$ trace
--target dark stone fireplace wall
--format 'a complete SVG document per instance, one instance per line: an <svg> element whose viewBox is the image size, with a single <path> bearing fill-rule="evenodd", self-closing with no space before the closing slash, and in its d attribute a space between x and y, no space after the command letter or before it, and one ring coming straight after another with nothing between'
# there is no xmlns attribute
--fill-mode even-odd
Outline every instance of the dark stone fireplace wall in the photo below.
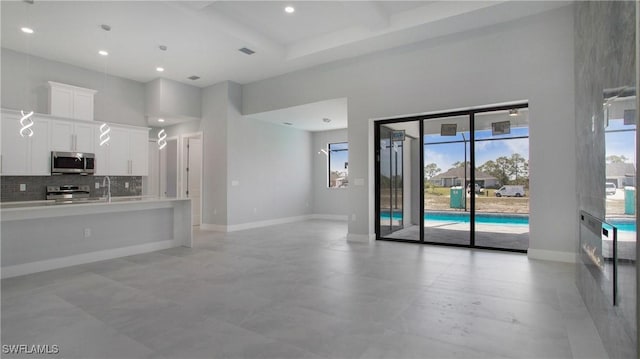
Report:
<svg viewBox="0 0 640 359"><path fill-rule="evenodd" d="M606 162L605 125L603 106L604 94L622 88L633 90L636 85L636 3L632 1L577 1L575 5L574 29L576 134L577 138L576 158L578 167L576 189L580 209L598 218L606 218L604 191ZM576 268L576 284L591 315L610 358L638 358L637 343L637 294L636 290L637 268L635 261L620 263L618 283L619 297L618 305L614 306L610 295L605 294L586 265L579 258ZM577 246L578 254L582 250Z"/></svg>

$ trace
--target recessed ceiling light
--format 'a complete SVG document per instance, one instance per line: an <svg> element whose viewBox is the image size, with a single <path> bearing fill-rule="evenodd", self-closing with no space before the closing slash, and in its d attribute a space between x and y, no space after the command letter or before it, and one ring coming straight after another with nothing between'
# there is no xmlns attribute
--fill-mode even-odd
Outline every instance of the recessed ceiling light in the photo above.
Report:
<svg viewBox="0 0 640 359"><path fill-rule="evenodd" d="M164 72L164 68L162 67L157 67L156 70L158 72Z"/></svg>
<svg viewBox="0 0 640 359"><path fill-rule="evenodd" d="M284 8L284 10L285 12L290 14L295 12L295 8L291 6L288 6Z"/></svg>
<svg viewBox="0 0 640 359"><path fill-rule="evenodd" d="M34 32L34 30L28 27L22 27L21 30L24 33L29 34L33 34Z"/></svg>
<svg viewBox="0 0 640 359"><path fill-rule="evenodd" d="M104 50L100 50L98 51L99 55L103 56L107 56L110 54L106 51Z"/></svg>
<svg viewBox="0 0 640 359"><path fill-rule="evenodd" d="M158 118L158 122L164 122L166 121L162 118Z"/></svg>

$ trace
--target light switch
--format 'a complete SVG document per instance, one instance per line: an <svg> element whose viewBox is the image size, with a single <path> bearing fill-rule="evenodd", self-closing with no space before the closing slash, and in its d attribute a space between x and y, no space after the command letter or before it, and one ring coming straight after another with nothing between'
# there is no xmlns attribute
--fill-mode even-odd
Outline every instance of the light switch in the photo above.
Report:
<svg viewBox="0 0 640 359"><path fill-rule="evenodd" d="M26 191L26 184L20 184L19 186L19 190L22 192Z"/></svg>
<svg viewBox="0 0 640 359"><path fill-rule="evenodd" d="M125 182L125 188L127 188L128 190L129 186L129 182Z"/></svg>
<svg viewBox="0 0 640 359"><path fill-rule="evenodd" d="M95 182L95 189L99 189L100 187L100 183L99 182Z"/></svg>
<svg viewBox="0 0 640 359"><path fill-rule="evenodd" d="M239 180L232 180L231 183L232 186L239 186L240 183Z"/></svg>

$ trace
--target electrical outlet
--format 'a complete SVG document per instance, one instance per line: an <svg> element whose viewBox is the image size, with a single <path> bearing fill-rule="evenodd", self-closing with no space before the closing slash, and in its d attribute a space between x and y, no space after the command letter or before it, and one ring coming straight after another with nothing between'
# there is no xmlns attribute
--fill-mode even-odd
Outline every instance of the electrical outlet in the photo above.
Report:
<svg viewBox="0 0 640 359"><path fill-rule="evenodd" d="M91 229L89 228L84 228L84 238L88 238L91 237Z"/></svg>
<svg viewBox="0 0 640 359"><path fill-rule="evenodd" d="M100 187L100 183L99 182L95 182L95 189L99 189Z"/></svg>
<svg viewBox="0 0 640 359"><path fill-rule="evenodd" d="M26 184L20 184L19 186L19 190L22 192L26 191Z"/></svg>
<svg viewBox="0 0 640 359"><path fill-rule="evenodd" d="M125 188L127 188L128 190L129 186L129 182L125 182Z"/></svg>

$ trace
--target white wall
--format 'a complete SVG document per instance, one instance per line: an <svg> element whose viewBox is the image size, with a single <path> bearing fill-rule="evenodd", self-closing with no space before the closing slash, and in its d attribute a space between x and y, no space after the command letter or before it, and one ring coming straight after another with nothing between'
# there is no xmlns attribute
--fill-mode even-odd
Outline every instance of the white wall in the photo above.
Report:
<svg viewBox="0 0 640 359"><path fill-rule="evenodd" d="M229 229L233 226L300 216L311 214L312 206L312 180L311 153L312 142L311 133L261 121L244 118L240 112L242 101L242 86L231 82L225 82L202 89L202 120L179 124L166 129L168 137L203 131L203 205L202 222L205 228ZM152 132L152 136L157 136L157 130Z"/></svg>
<svg viewBox="0 0 640 359"><path fill-rule="evenodd" d="M313 213L322 215L341 216L347 217L349 212L347 188L328 188L328 167L327 156L317 153L322 149L328 149L328 143L348 142L348 132L346 128L338 130L315 132L312 133L313 143L311 157L311 161L313 172Z"/></svg>
<svg viewBox="0 0 640 359"><path fill-rule="evenodd" d="M555 255L557 259L573 258L576 238L576 198L574 185L576 177L573 70L573 19L571 6L511 22L473 31L448 36L367 56L320 66L245 85L243 89L243 114L250 114L333 98L348 97L348 111L351 182L360 177L365 180L365 186L349 186L348 193L349 212L357 218L349 222L349 235L373 235L373 140L371 119L499 103L527 99L530 106L531 229L530 254L536 256ZM544 251L562 252L553 254Z"/></svg>
<svg viewBox="0 0 640 359"><path fill-rule="evenodd" d="M228 224L233 225L300 216L310 214L312 202L311 195L311 136L309 132L257 120L243 118L240 111L242 102L242 88L238 84L230 83L229 99L228 144Z"/></svg>
<svg viewBox="0 0 640 359"><path fill-rule="evenodd" d="M95 96L95 120L139 126L147 126L145 115L145 91L144 84L135 81L109 75L105 76L102 72L98 72L34 56L29 56L29 66L28 71L26 65L27 55L7 49L2 48L0 57L1 61L1 79L2 93L1 104L2 108L17 109L33 108L37 113L48 113L48 94L47 81L53 81L93 89L98 91ZM29 93L28 101L24 100Z"/></svg>

